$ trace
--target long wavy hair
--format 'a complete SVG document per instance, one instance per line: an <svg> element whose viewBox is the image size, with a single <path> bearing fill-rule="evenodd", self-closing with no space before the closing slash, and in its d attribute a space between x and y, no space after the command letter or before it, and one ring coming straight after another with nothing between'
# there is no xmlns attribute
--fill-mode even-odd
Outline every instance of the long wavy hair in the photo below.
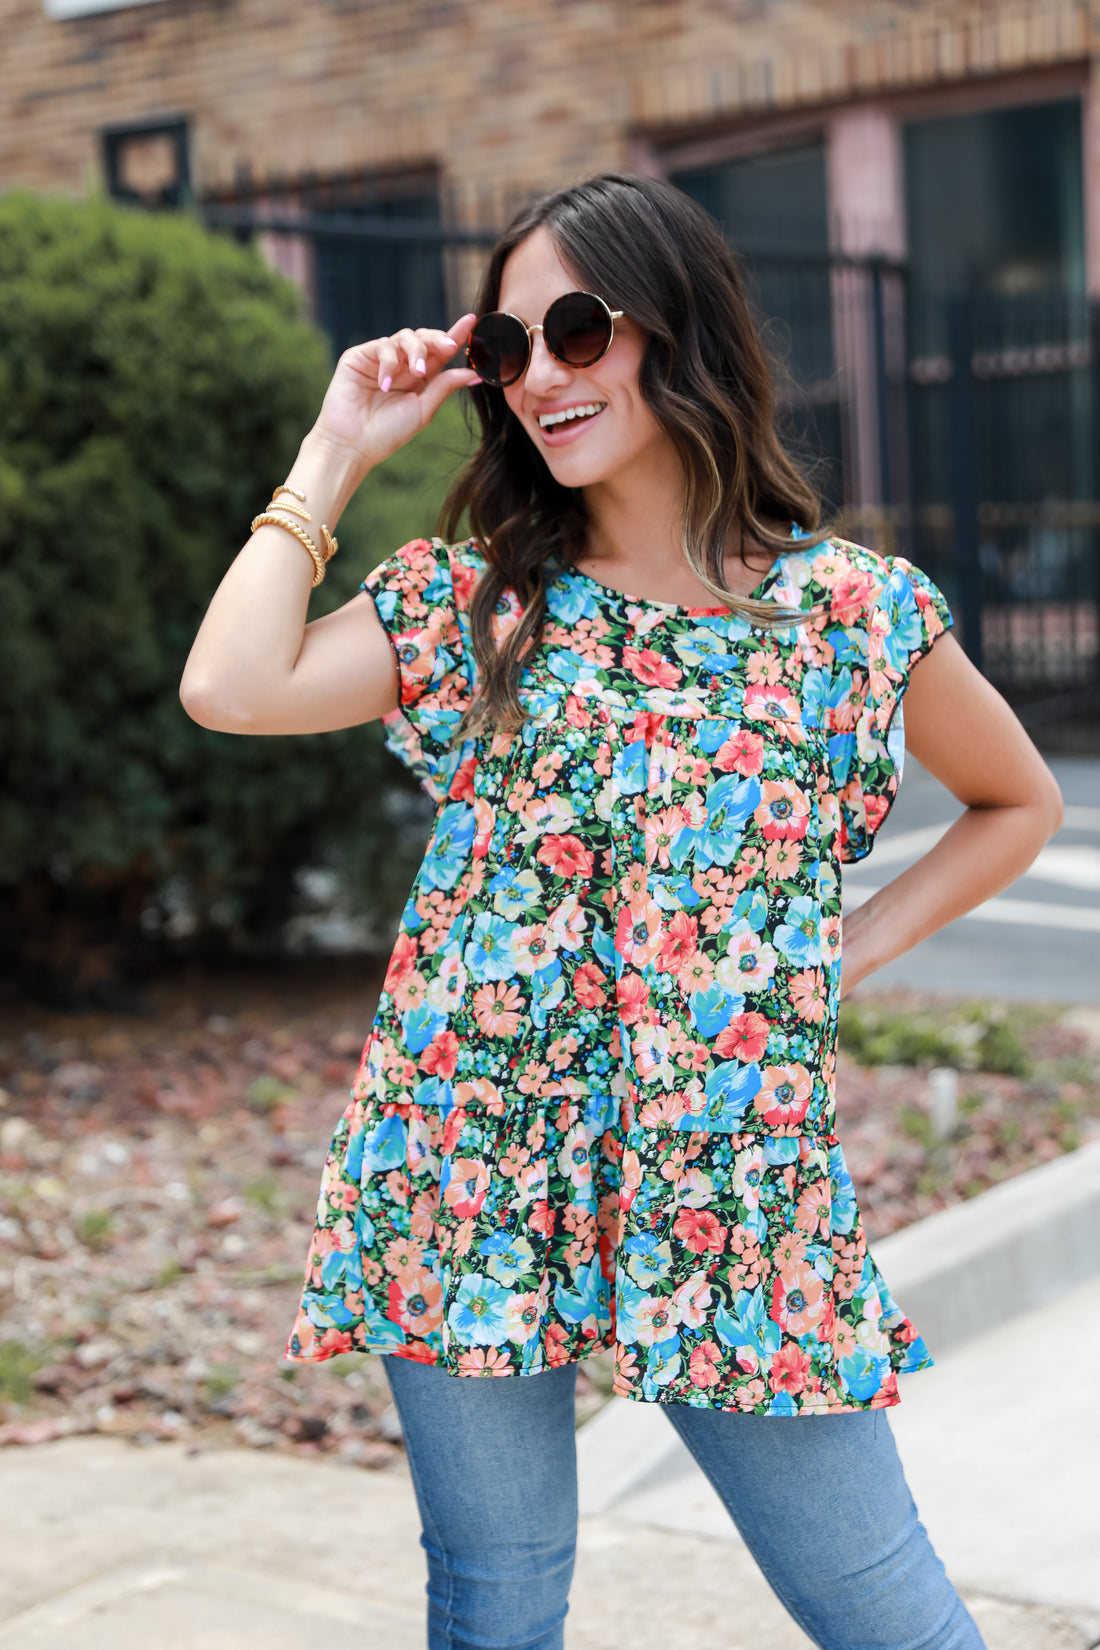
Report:
<svg viewBox="0 0 1100 1650"><path fill-rule="evenodd" d="M790 547L789 535L768 529L764 517L796 523L815 543L824 540L819 501L786 452L774 428L776 390L737 261L710 216L684 193L661 180L610 174L534 199L515 216L492 252L477 300L478 314L497 309L505 261L532 232L543 227L581 288L598 293L648 334L640 372L639 391L680 455L685 476L682 548L695 577L717 602L759 624L774 625L785 617L776 604L738 596L726 583L725 562L731 543L753 542L777 554ZM469 393L480 430L480 443L444 501L439 530L450 541L458 537L465 517L489 564L471 600L470 625L480 688L461 731L464 735L489 728L513 733L525 721L518 691L525 656L543 635L549 585L559 568L573 566L584 554L588 524L583 492L559 484L498 389L482 384ZM494 612L508 587L520 598L522 618L498 648L494 636Z"/></svg>

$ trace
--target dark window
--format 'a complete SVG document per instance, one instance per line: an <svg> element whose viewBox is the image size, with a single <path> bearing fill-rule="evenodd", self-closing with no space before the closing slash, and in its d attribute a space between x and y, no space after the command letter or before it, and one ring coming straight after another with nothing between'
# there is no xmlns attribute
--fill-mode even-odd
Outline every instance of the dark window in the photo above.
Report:
<svg viewBox="0 0 1100 1650"><path fill-rule="evenodd" d="M317 321L330 337L337 354L354 343L393 332L403 326L447 326L442 239L400 241L326 234L321 226L313 237ZM426 179L383 187L372 181L366 185L334 184L304 188L300 200L309 215L360 219L366 232L372 222L440 225L439 191L434 180Z"/></svg>
<svg viewBox="0 0 1100 1650"><path fill-rule="evenodd" d="M187 120L181 116L132 125L104 129L102 136L104 165L108 194L117 199L148 207L180 207L190 196L190 174Z"/></svg>

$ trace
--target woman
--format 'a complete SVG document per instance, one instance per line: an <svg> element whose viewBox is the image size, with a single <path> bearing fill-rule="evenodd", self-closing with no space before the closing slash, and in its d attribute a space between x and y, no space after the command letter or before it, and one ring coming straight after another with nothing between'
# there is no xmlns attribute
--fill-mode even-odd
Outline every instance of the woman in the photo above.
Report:
<svg viewBox="0 0 1100 1650"><path fill-rule="evenodd" d="M287 1356L305 1362L354 1348L381 1351L404 1429L429 1561L430 1644L560 1647L576 1536L573 1382L580 1358L614 1347L616 1392L665 1406L790 1613L818 1645L968 1650L982 1642L919 1525L882 1411L897 1402L896 1375L932 1361L871 1261L832 1119L836 1001L862 978L1018 877L1061 820L1052 777L1007 707L955 644L943 596L911 565L826 537L816 503L772 432L772 389L734 261L707 216L668 185L611 175L543 199L519 214L493 254L478 307L447 333L413 328L347 350L290 475L218 590L197 639L181 690L188 712L208 727L253 734L321 731L386 717L390 740L440 803L434 834L405 912L371 1037L327 1163L305 1292ZM304 624L314 562L354 489L461 388L471 391L482 442L449 500L447 538L467 510L474 537L405 545L335 614ZM866 855L901 776L903 694L907 744L967 809L932 851L847 918L841 965L839 863ZM445 366L464 344L474 368Z"/></svg>

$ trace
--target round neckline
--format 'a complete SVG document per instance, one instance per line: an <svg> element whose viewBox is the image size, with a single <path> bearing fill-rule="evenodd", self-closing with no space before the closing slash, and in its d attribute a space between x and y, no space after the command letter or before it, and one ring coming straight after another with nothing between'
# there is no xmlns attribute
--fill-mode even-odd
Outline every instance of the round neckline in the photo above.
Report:
<svg viewBox="0 0 1100 1650"><path fill-rule="evenodd" d="M677 614L687 617L704 617L729 616L734 610L727 606L700 607L688 606L639 596L604 583L576 567L571 566L563 570L568 575L584 581L609 598L614 598L626 604L656 609L666 613ZM763 599L779 574L786 552L777 554L771 566L751 593L740 599L753 601ZM798 524L792 523L792 540Z"/></svg>

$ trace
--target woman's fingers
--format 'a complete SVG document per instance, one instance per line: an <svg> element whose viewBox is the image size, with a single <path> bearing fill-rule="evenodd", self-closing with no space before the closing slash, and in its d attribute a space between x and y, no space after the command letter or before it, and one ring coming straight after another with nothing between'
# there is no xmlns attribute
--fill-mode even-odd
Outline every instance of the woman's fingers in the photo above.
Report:
<svg viewBox="0 0 1100 1650"><path fill-rule="evenodd" d="M460 317L449 331L433 328L403 328L391 335L358 346L367 364L375 370L378 389L385 394L391 390L420 392L432 377L461 351L476 318L472 311ZM450 385L445 393L449 393L458 385Z"/></svg>

